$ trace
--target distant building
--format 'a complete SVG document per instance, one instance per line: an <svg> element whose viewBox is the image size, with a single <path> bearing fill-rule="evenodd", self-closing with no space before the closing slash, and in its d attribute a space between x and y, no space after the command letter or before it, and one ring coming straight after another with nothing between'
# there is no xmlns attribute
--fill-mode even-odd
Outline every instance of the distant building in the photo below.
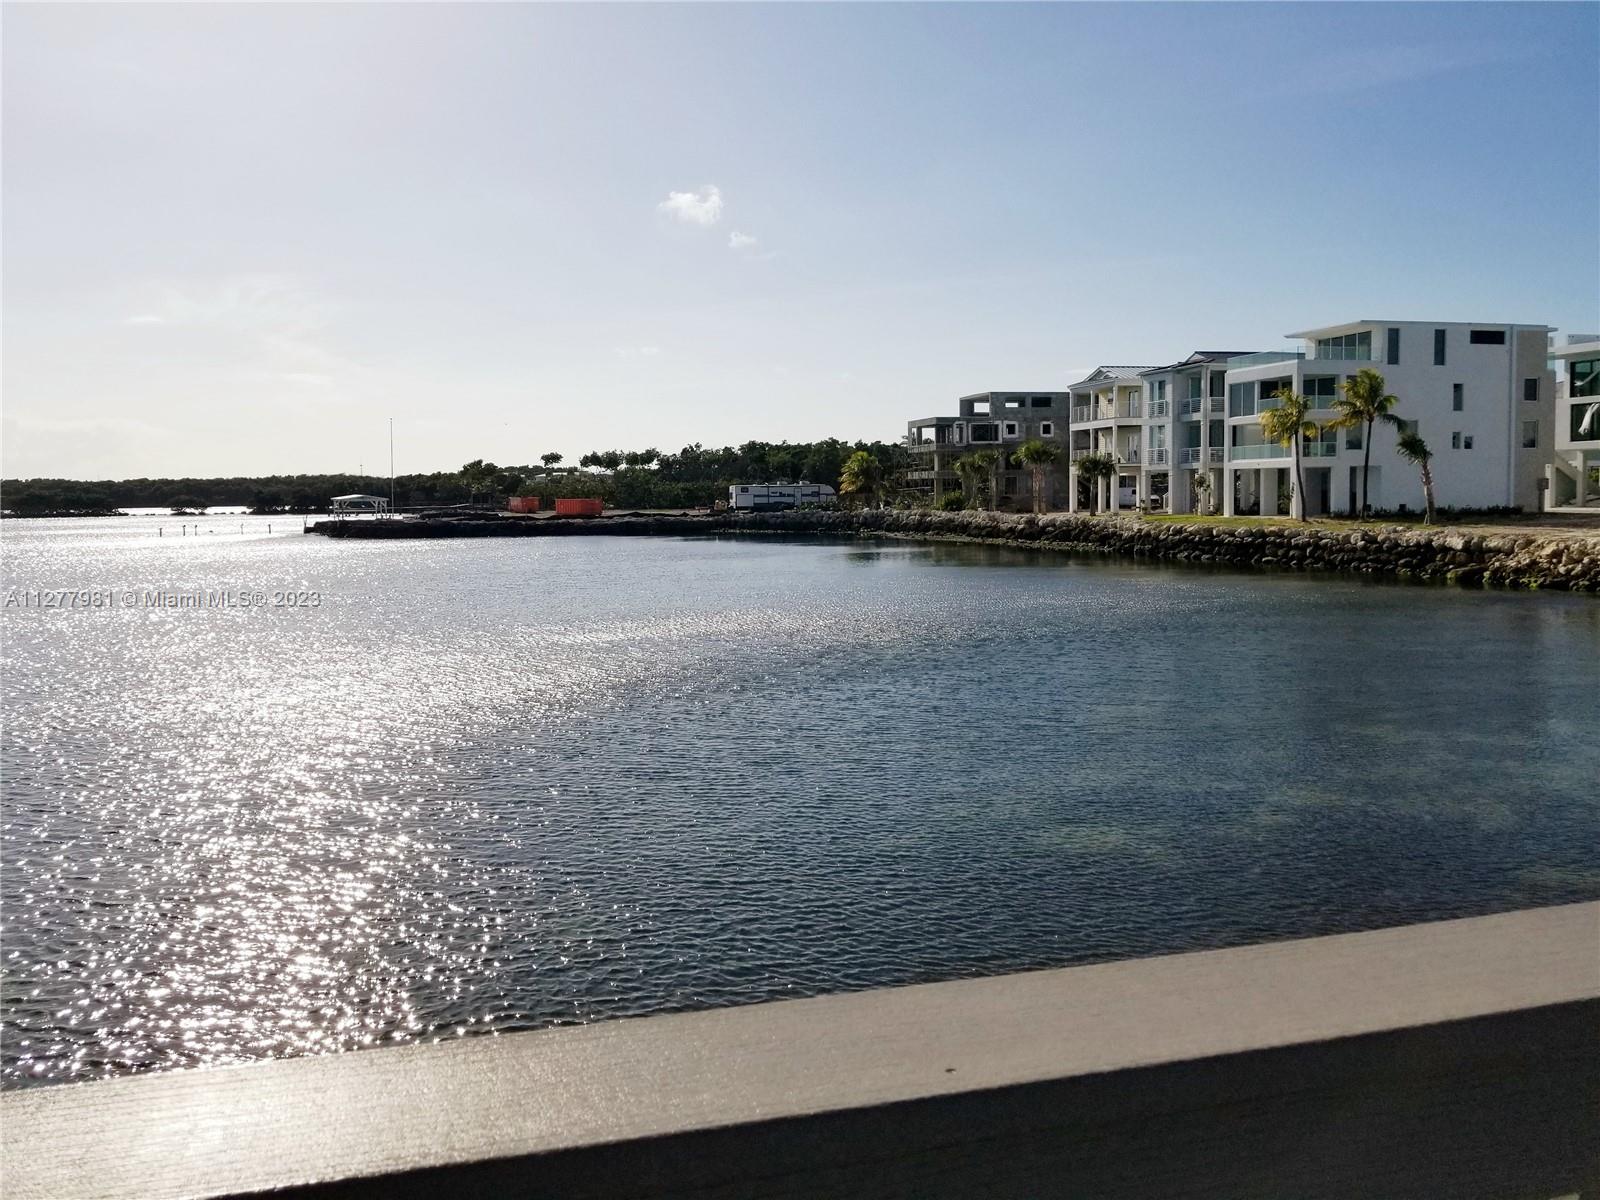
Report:
<svg viewBox="0 0 1600 1200"><path fill-rule="evenodd" d="M908 422L906 443L913 460L907 479L908 488L937 504L949 493L962 491L954 463L969 452L991 450L998 454L993 477L996 507L1027 508L1032 504L1032 472L1015 464L1012 457L1022 442L1037 439L1058 444L1062 456L1046 477L1046 507L1063 508L1067 498L1068 393L1062 392L981 392L960 398L958 416L924 418Z"/></svg>
<svg viewBox="0 0 1600 1200"><path fill-rule="evenodd" d="M1600 472L1600 337L1591 337L1586 341L1571 341L1554 351L1553 358L1560 366L1560 385L1555 417L1555 454L1549 481L1549 506L1553 508L1569 506L1584 507L1600 505L1600 488L1596 482L1596 474Z"/></svg>
<svg viewBox="0 0 1600 1200"><path fill-rule="evenodd" d="M1103 511L1144 503L1148 496L1139 490L1148 484L1148 475L1143 474L1146 405L1143 372L1156 369L1150 366L1102 366L1068 390L1071 404L1070 463L1074 463L1091 453L1111 455L1119 465L1116 479L1096 482L1101 494L1095 505ZM1076 467L1071 467L1068 508L1076 512L1079 505Z"/></svg>

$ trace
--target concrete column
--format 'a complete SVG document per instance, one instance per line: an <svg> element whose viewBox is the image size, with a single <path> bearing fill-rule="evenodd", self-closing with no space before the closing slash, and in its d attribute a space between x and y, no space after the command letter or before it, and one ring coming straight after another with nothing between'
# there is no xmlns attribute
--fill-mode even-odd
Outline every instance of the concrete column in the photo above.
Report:
<svg viewBox="0 0 1600 1200"><path fill-rule="evenodd" d="M1230 517L1236 515L1235 492L1237 480L1237 473L1230 469L1224 469L1221 473L1222 492L1221 497L1223 515Z"/></svg>
<svg viewBox="0 0 1600 1200"><path fill-rule="evenodd" d="M1077 467L1069 465L1068 472L1068 510L1069 514L1075 514L1079 511L1078 504L1078 491L1079 481Z"/></svg>
<svg viewBox="0 0 1600 1200"><path fill-rule="evenodd" d="M942 478L942 457L940 451L936 449L932 452L933 475L933 483L932 494L935 507L937 507L943 495Z"/></svg>
<svg viewBox="0 0 1600 1200"><path fill-rule="evenodd" d="M1260 468L1257 473L1258 481L1258 510L1261 517L1277 515L1276 476L1276 468Z"/></svg>
<svg viewBox="0 0 1600 1200"><path fill-rule="evenodd" d="M1120 511L1121 472L1112 475L1108 481L1110 490L1108 508L1113 512Z"/></svg>

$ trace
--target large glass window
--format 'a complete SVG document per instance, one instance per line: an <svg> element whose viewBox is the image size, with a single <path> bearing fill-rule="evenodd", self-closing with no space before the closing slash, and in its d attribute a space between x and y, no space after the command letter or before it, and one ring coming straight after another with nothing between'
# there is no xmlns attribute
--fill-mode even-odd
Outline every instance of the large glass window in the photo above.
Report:
<svg viewBox="0 0 1600 1200"><path fill-rule="evenodd" d="M1186 392L1185 394L1187 399L1198 399L1202 397L1202 379L1198 374L1187 376L1186 383Z"/></svg>
<svg viewBox="0 0 1600 1200"><path fill-rule="evenodd" d="M1387 328L1386 333L1386 365L1398 365L1400 361L1400 345L1401 331L1397 328Z"/></svg>
<svg viewBox="0 0 1600 1200"><path fill-rule="evenodd" d="M1234 417L1253 415L1255 411L1256 384L1253 382L1229 384L1229 416Z"/></svg>
<svg viewBox="0 0 1600 1200"><path fill-rule="evenodd" d="M1491 330L1475 329L1470 331L1469 338L1470 343L1474 345L1504 345L1506 341L1506 335L1504 330Z"/></svg>
<svg viewBox="0 0 1600 1200"><path fill-rule="evenodd" d="M1600 359L1571 361L1569 373L1569 395L1576 397L1587 397L1600 396Z"/></svg>
<svg viewBox="0 0 1600 1200"><path fill-rule="evenodd" d="M1357 425L1346 428L1346 436L1345 443L1346 449L1355 450L1361 450L1363 443L1363 429Z"/></svg>
<svg viewBox="0 0 1600 1200"><path fill-rule="evenodd" d="M1339 376L1307 376L1304 381L1304 394L1313 401L1313 408L1330 409L1333 399L1337 398Z"/></svg>
<svg viewBox="0 0 1600 1200"><path fill-rule="evenodd" d="M1446 365L1446 337L1447 331L1443 329L1434 329L1434 365Z"/></svg>
<svg viewBox="0 0 1600 1200"><path fill-rule="evenodd" d="M1570 411L1570 438L1574 441L1587 441L1600 440L1600 403L1580 404L1572 404Z"/></svg>
<svg viewBox="0 0 1600 1200"><path fill-rule="evenodd" d="M1372 356L1371 347L1371 331L1360 332L1322 339L1316 342L1315 358L1326 359L1370 361Z"/></svg>
<svg viewBox="0 0 1600 1200"><path fill-rule="evenodd" d="M999 438L998 424L990 423L972 423L969 430L971 442L997 442Z"/></svg>

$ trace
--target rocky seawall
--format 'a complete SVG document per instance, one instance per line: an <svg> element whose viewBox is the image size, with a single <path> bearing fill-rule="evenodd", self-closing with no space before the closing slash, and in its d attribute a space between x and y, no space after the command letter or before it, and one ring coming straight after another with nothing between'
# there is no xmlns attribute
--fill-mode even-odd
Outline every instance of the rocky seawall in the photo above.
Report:
<svg viewBox="0 0 1600 1200"><path fill-rule="evenodd" d="M625 514L596 519L456 518L442 520L319 522L312 532L365 539L591 535L698 536L717 534L856 536L992 543L1208 565L1344 572L1402 580L1600 593L1600 530L1591 534L1515 532L1499 534L1439 527L1245 525L1225 523L1151 521L1128 517L1052 514L1043 516L974 512L820 511L695 515Z"/></svg>

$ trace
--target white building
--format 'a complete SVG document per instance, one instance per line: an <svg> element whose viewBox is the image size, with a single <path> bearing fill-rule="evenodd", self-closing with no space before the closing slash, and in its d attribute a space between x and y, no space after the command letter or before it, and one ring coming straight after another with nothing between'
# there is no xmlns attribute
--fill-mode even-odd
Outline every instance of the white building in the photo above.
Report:
<svg viewBox="0 0 1600 1200"><path fill-rule="evenodd" d="M1588 341L1570 342L1553 353L1562 370L1555 417L1555 457L1550 469L1549 493L1550 507L1600 505L1600 488L1597 484L1597 475L1600 471L1600 337Z"/></svg>
<svg viewBox="0 0 1600 1200"><path fill-rule="evenodd" d="M1287 513L1292 464L1289 448L1264 440L1257 415L1282 386L1313 399L1313 420L1330 421L1335 414L1331 406L1345 379L1367 366L1379 371L1398 402L1394 414L1415 425L1431 449L1436 501L1441 508L1517 507L1530 513L1541 510L1547 466L1555 453L1555 385L1547 363L1549 326L1513 324L1361 320L1286 335L1305 340L1304 351L1256 354L1230 358L1221 497L1225 515ZM1343 430L1302 441L1308 516L1356 512L1360 505L1364 430ZM1397 455L1395 429L1379 425L1372 430L1368 503L1376 510L1421 509L1423 501L1419 471Z"/></svg>
<svg viewBox="0 0 1600 1200"><path fill-rule="evenodd" d="M1156 368L1145 366L1101 366L1069 390L1071 409L1070 470L1067 492L1070 511L1079 511L1077 461L1092 453L1111 455L1119 465L1114 487L1110 480L1099 480L1095 485L1099 492L1095 506L1101 511L1136 505L1143 507L1149 500L1150 473L1140 468L1150 463L1145 451L1146 408L1142 372ZM1167 458L1163 454L1161 465L1165 471Z"/></svg>

